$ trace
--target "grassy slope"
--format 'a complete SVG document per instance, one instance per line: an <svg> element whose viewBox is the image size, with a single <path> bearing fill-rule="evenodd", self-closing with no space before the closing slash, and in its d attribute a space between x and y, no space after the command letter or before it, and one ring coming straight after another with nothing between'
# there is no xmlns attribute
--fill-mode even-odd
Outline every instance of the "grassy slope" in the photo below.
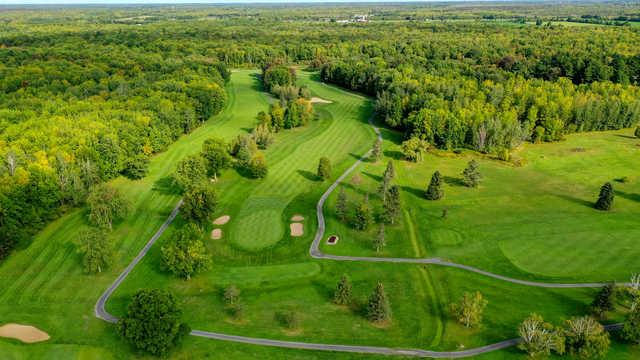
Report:
<svg viewBox="0 0 640 360"><path fill-rule="evenodd" d="M375 192L387 160L394 158L398 175L396 183L401 186L405 213L416 225L420 240L428 249L428 255L446 258L503 274L540 279L577 280L627 280L632 272L640 270L630 266L640 254L640 249L635 243L640 234L637 224L640 207L640 148L638 139L629 136L630 130L570 135L565 142L535 145L528 144L516 155L524 159L525 166L515 167L470 153L456 155L449 153L429 154L422 163L414 164L399 160L397 134L386 132L385 159L376 164L366 163L360 170L361 185L357 186L351 181L344 185L352 202L360 201L362 191ZM374 254L369 241L375 230L362 234L331 218L328 230L339 234L344 238L339 246L325 246L326 251L342 254ZM382 255L410 256L412 246L404 235L407 229L402 220L398 225L387 228L388 247ZM601 185L607 181L613 182L617 194L613 212L599 212L592 207ZM484 180L478 189L470 189L461 185L461 174L468 161L474 157L478 159ZM422 196L434 170L439 170L446 179L444 200L427 202ZM623 183L614 180L628 175L631 182ZM447 219L441 219L443 208L449 209ZM329 208L333 208L336 195L329 200Z"/></svg>
<svg viewBox="0 0 640 360"><path fill-rule="evenodd" d="M311 82L313 94L336 101L333 105L317 105L321 120L303 128L279 134L277 142L267 153L271 174L263 182L245 179L230 170L220 179L221 213L232 214L232 220L227 226L224 240L207 242L215 257L215 267L210 271L185 283L157 270L159 246L155 246L107 306L117 314L123 311L128 294L140 287L166 287L177 293L185 305L185 317L193 327L207 330L309 341L448 349L481 345L514 336L517 323L530 312L535 311L554 321L583 313L593 290L546 290L510 285L456 270L400 265L345 263L311 261L306 254L316 226L314 213L315 203L326 185L310 180L319 156L330 155L337 175L368 147L373 136L363 122L369 110L365 100L336 89ZM47 343L27 346L8 340L0 340L0 351L8 353L8 358L108 358L130 358L130 350L116 337L113 327L93 318L92 307L98 296L156 229L176 202L177 197L164 191L167 177L178 158L197 151L205 138L215 135L229 139L253 125L255 113L267 106L266 97L257 90L250 73L245 71L233 74L233 85L229 86L230 104L223 114L177 142L165 153L153 159L151 176L139 182L119 180L115 183L132 198L136 205L135 214L114 230L113 239L118 242L118 263L113 270L96 277L81 275L78 258L70 241L85 222L79 210L52 224L36 238L28 249L18 252L0 267L0 299L1 320L33 323L51 333L53 339ZM277 349L189 338L183 346L171 355L175 358L286 358L349 359L363 356ZM249 197L281 194L277 189L268 190L264 183L294 191L275 209L281 213L270 217L285 235L278 243L239 243L236 233ZM485 315L487 327L469 332L446 318L446 306L464 291L481 290L491 303ZM413 225L412 236L399 237L405 225L398 225L388 251L397 251L410 256L430 255L435 248L424 230L421 207L405 206L407 213L401 223ZM369 325L358 312L377 279L385 284L393 307L394 321L386 330ZM219 291L229 283L239 284L246 307L246 322L233 323L223 315ZM329 304L333 286L342 273L347 273L353 278L357 305L353 311ZM274 320L274 312L293 308L302 314L302 329L296 333L285 332ZM294 213L305 214L305 237L293 239L285 233L288 218ZM512 349L486 356L491 359L519 357ZM402 176L417 184L425 181L426 171ZM636 356L628 348L618 347L615 354L622 358ZM365 253L365 243L355 244L344 241L339 244ZM402 197L406 205L415 194L406 190ZM362 174L362 188L373 177ZM388 144L387 154L393 156L393 144ZM298 151L311 152L312 156L298 156ZM256 226L254 236L264 229ZM246 252L247 244L256 250Z"/></svg>

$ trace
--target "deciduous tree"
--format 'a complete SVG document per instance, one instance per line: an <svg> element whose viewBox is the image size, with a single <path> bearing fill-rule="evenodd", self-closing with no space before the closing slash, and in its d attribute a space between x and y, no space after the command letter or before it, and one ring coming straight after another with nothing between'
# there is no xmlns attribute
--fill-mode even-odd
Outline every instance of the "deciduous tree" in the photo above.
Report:
<svg viewBox="0 0 640 360"><path fill-rule="evenodd" d="M180 213L185 220L196 222L202 224L211 221L217 205L217 196L214 188L211 184L203 183L186 191L183 198L183 202Z"/></svg>
<svg viewBox="0 0 640 360"><path fill-rule="evenodd" d="M161 260L163 268L171 272L184 279L189 280L193 274L203 271L209 268L211 261L211 257L201 240L202 233L198 227L194 223L189 223L175 233L161 248Z"/></svg>
<svg viewBox="0 0 640 360"><path fill-rule="evenodd" d="M579 358L584 359L602 358L607 354L610 343L609 334L605 331L604 327L593 318L588 315L583 317L573 318L566 321L565 326L564 335L566 339L566 348L570 354Z"/></svg>
<svg viewBox="0 0 640 360"><path fill-rule="evenodd" d="M466 327L475 327L481 325L484 310L488 302L485 300L480 292L471 293L465 292L461 300L457 303L451 304L451 311L455 319Z"/></svg>
<svg viewBox="0 0 640 360"><path fill-rule="evenodd" d="M99 273L111 264L113 257L113 247L109 240L108 240L106 232L102 229L96 228L92 228L87 230L82 231L79 235L77 243L79 252L83 255L83 265L85 273Z"/></svg>
<svg viewBox="0 0 640 360"><path fill-rule="evenodd" d="M539 358L549 356L552 351L558 354L563 355L565 348L565 340L560 329L555 329L553 325L544 321L540 315L532 314L520 325L518 332L523 341L518 346L519 349L527 352L531 358Z"/></svg>
<svg viewBox="0 0 640 360"><path fill-rule="evenodd" d="M97 226L111 230L113 222L124 218L128 213L130 209L130 204L120 193L117 189L105 183L101 183L92 187L87 198L87 202L89 209L89 219L91 223Z"/></svg>

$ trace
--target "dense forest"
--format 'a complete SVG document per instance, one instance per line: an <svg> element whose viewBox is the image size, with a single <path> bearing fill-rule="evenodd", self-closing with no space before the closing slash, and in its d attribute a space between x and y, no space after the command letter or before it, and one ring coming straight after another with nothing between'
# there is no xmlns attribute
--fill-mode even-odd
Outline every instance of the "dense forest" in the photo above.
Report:
<svg viewBox="0 0 640 360"><path fill-rule="evenodd" d="M5 165L0 167L0 258L66 209L82 204L91 186L121 175L133 178L145 176L147 159L224 108L226 97L224 87L233 67L264 68L265 87L282 100L260 118L271 131L303 125L312 112L303 89L291 87L293 74L286 66L267 68L273 63L318 69L323 80L376 97L376 109L381 121L404 132L406 139L416 138L438 148L451 149L465 147L488 153L507 152L525 141L557 141L570 132L616 129L633 126L640 121L640 26L609 26L607 20L632 23L640 13L639 6L616 4L609 5L482 5L469 10L457 5L299 7L282 13L277 7L160 7L27 10L13 7L0 14L0 157ZM350 22L354 14L369 13L371 21L364 23ZM564 25L577 19L596 23L568 27Z"/></svg>

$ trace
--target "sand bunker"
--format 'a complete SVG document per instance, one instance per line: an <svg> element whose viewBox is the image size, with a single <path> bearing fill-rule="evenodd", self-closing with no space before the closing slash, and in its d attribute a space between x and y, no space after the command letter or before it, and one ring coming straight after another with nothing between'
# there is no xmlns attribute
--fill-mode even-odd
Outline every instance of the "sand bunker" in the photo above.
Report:
<svg viewBox="0 0 640 360"><path fill-rule="evenodd" d="M219 217L213 221L213 224L216 225L223 225L227 223L230 219L230 217L229 215L226 215Z"/></svg>
<svg viewBox="0 0 640 360"><path fill-rule="evenodd" d="M295 237L299 237L303 235L304 233L304 227L302 223L292 223L291 222L290 227L291 236Z"/></svg>
<svg viewBox="0 0 640 360"><path fill-rule="evenodd" d="M222 238L222 230L220 229L213 229L211 233L211 239L217 240Z"/></svg>
<svg viewBox="0 0 640 360"><path fill-rule="evenodd" d="M17 339L25 343L32 343L44 341L51 339L48 334L37 328L32 326L9 323L0 327L0 337L12 338Z"/></svg>
<svg viewBox="0 0 640 360"><path fill-rule="evenodd" d="M310 100L311 103L316 103L329 104L333 102L328 100L327 100L317 97L312 97Z"/></svg>
<svg viewBox="0 0 640 360"><path fill-rule="evenodd" d="M304 216L297 214L295 214L291 219L291 221L300 222L300 221L304 221Z"/></svg>

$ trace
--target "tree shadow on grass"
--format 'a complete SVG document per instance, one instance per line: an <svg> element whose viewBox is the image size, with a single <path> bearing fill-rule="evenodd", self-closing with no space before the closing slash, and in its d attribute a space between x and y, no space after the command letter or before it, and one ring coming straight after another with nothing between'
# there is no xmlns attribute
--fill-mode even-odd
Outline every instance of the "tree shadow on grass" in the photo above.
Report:
<svg viewBox="0 0 640 360"><path fill-rule="evenodd" d="M258 73L253 73L255 74L251 74L251 76L253 80L251 86L252 90L253 90L260 92L264 92L266 91L263 85L262 79L262 75Z"/></svg>
<svg viewBox="0 0 640 360"><path fill-rule="evenodd" d="M372 195L370 193L358 187L357 187L350 183L346 182L342 182L341 185L342 186L347 189L349 189L363 196L366 194Z"/></svg>
<svg viewBox="0 0 640 360"><path fill-rule="evenodd" d="M632 139L638 139L637 137L628 135L619 134L615 134L615 136L623 138Z"/></svg>
<svg viewBox="0 0 640 360"><path fill-rule="evenodd" d="M349 153L349 155L353 158L357 160L360 160L362 157L362 155L360 155L353 153ZM369 162L371 161L371 158L370 157L366 159L364 159L364 161Z"/></svg>
<svg viewBox="0 0 640 360"><path fill-rule="evenodd" d="M370 172L362 172L362 174L378 182L381 182L383 178L382 176L369 173Z"/></svg>
<svg viewBox="0 0 640 360"><path fill-rule="evenodd" d="M466 186L461 178L459 178L448 176L444 176L443 178L445 183L452 186Z"/></svg>
<svg viewBox="0 0 640 360"><path fill-rule="evenodd" d="M409 193L419 198L424 198L425 190L421 189L414 188L409 186L401 186L400 189L405 192Z"/></svg>
<svg viewBox="0 0 640 360"><path fill-rule="evenodd" d="M305 170L297 170L297 173L302 176L308 180L316 182L319 182L321 179L315 174L309 171Z"/></svg>
<svg viewBox="0 0 640 360"><path fill-rule="evenodd" d="M404 157L403 153L399 151L391 150L386 150L383 152L384 156L391 158L395 160L402 160Z"/></svg>
<svg viewBox="0 0 640 360"><path fill-rule="evenodd" d="M570 195L560 194L555 194L553 195L557 197L577 204L585 206L589 208L594 208L594 203L593 201L589 201L571 196Z"/></svg>
<svg viewBox="0 0 640 360"><path fill-rule="evenodd" d="M632 193L624 192L619 190L615 190L615 194L621 197L631 201L640 202L640 194L636 193Z"/></svg>
<svg viewBox="0 0 640 360"><path fill-rule="evenodd" d="M156 181L153 185L152 190L157 191L162 194L169 195L175 195L180 194L180 189L175 185L171 176L166 176Z"/></svg>

